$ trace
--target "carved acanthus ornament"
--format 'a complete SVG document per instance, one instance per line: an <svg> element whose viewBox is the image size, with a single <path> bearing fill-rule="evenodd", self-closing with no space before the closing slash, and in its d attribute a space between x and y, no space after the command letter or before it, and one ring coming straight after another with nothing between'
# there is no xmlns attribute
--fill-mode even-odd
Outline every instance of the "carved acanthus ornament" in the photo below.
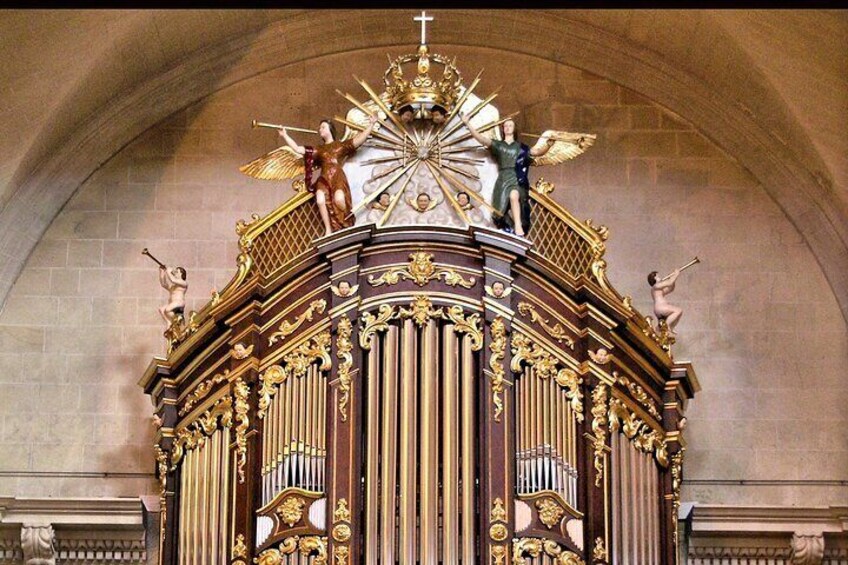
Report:
<svg viewBox="0 0 848 565"><path fill-rule="evenodd" d="M655 329L653 317L646 315L642 329L643 334L653 340L661 349L667 353L670 359L672 358L671 346L676 342L676 338L671 334L666 322L663 318L659 320Z"/></svg>
<svg viewBox="0 0 848 565"><path fill-rule="evenodd" d="M233 398L228 395L218 400L215 404L192 423L176 432L176 436L171 451L171 470L175 470L177 465L182 458L186 450L191 450L204 444L207 437L211 435L218 429L218 422L220 417L220 424L222 428L228 428L232 425L233 413Z"/></svg>
<svg viewBox="0 0 848 565"><path fill-rule="evenodd" d="M40 524L23 523L21 530L21 547L24 565L55 565L56 561L56 555L54 547L54 531L51 524Z"/></svg>
<svg viewBox="0 0 848 565"><path fill-rule="evenodd" d="M585 562L576 554L570 551L564 549L555 541L536 538L522 538L513 540L513 544L512 565L526 565L527 561L526 557L539 557L543 555L554 558L553 560L556 565L585 565Z"/></svg>
<svg viewBox="0 0 848 565"><path fill-rule="evenodd" d="M506 546L502 545L495 545L491 548L492 564L495 565L504 565L505 560L507 552Z"/></svg>
<svg viewBox="0 0 848 565"><path fill-rule="evenodd" d="M658 463L665 468L670 464L664 434L645 423L635 413L631 412L621 400L614 399L610 402L609 415L609 429L611 433L621 430L637 449L645 453L653 453Z"/></svg>
<svg viewBox="0 0 848 565"><path fill-rule="evenodd" d="M214 386L228 380L230 372L227 368L222 373L216 374L198 385L186 399L182 407L179 411L179 416L183 416L189 412L195 404L207 396Z"/></svg>
<svg viewBox="0 0 848 565"><path fill-rule="evenodd" d="M492 508L490 512L490 524L489 535L492 541L497 542L504 542L508 536L508 530L506 525L507 521L507 513L503 501L500 497L496 497L493 501ZM492 546L493 558L497 552L495 548L499 546Z"/></svg>
<svg viewBox="0 0 848 565"><path fill-rule="evenodd" d="M413 253L409 256L410 262L408 266L401 268L394 268L387 271L378 277L369 276L368 281L371 286L376 287L386 284L393 285L403 280L410 280L419 286L424 286L431 281L442 279L446 285L454 287L472 288L476 282L474 277L465 280L456 270L443 266L438 266L433 263L433 254L420 251Z"/></svg>
<svg viewBox="0 0 848 565"><path fill-rule="evenodd" d="M299 496L293 495L286 498L280 505L275 512L282 522L291 528L303 519L303 511L306 504L305 500Z"/></svg>
<svg viewBox="0 0 848 565"><path fill-rule="evenodd" d="M616 370L612 372L618 383L629 391L632 397L640 403L648 412L652 416L660 422L662 417L658 409L656 401L649 395L641 385L633 382L626 376L621 376Z"/></svg>
<svg viewBox="0 0 848 565"><path fill-rule="evenodd" d="M575 371L567 368L559 368L557 359L542 347L534 342L525 334L514 333L512 340L512 358L510 367L513 372L521 372L523 363L533 368L535 376L544 380L551 378L561 387L566 390L566 396L569 400L573 412L576 419L581 422L584 420L583 411L583 395L581 391L582 379Z"/></svg>
<svg viewBox="0 0 848 565"><path fill-rule="evenodd" d="M244 534L240 533L237 536L235 541L231 550L231 557L241 559L247 559L248 555L248 551L247 547L245 543L245 538Z"/></svg>
<svg viewBox="0 0 848 565"><path fill-rule="evenodd" d="M392 319L395 315L395 310L391 305L383 304L379 308L376 316L368 312L361 313L362 327L359 334L360 347L364 350L371 350L371 341L374 335L378 332L384 332L388 330L388 321Z"/></svg>
<svg viewBox="0 0 848 565"><path fill-rule="evenodd" d="M347 407L349 403L352 383L351 370L353 363L353 359L352 355L353 345L351 340L352 334L352 324L347 315L342 315L339 320L336 340L339 363L338 369L339 389L338 410L341 416L341 420L345 423L348 419Z"/></svg>
<svg viewBox="0 0 848 565"><path fill-rule="evenodd" d="M565 511L553 497L546 497L536 500L535 505L541 522L549 529L551 529L560 522L565 513Z"/></svg>
<svg viewBox="0 0 848 565"><path fill-rule="evenodd" d="M600 489L604 480L605 466L604 462L606 450L606 436L607 432L605 428L608 421L607 416L608 409L607 405L608 397L607 385L599 382L592 392L592 398L593 402L591 410L593 418L591 425L593 436L592 440L594 461L593 464L596 471L594 485Z"/></svg>
<svg viewBox="0 0 848 565"><path fill-rule="evenodd" d="M291 322L287 321L283 321L279 327L279 331L272 333L269 337L269 346L272 345L297 331L304 323L313 321L315 313L324 314L327 304L326 300L322 299L318 299L311 302L308 308Z"/></svg>
<svg viewBox="0 0 848 565"><path fill-rule="evenodd" d="M678 512L681 504L682 468L685 448L682 448L671 456L671 461L670 472L672 480L672 501L673 511L672 516L678 516ZM675 520L675 525L673 533L673 541L676 548L679 542L679 528L677 525L677 520Z"/></svg>
<svg viewBox="0 0 848 565"><path fill-rule="evenodd" d="M560 343L564 343L573 350L574 348L574 340L570 338L561 324L557 323L553 325L538 312L534 306L526 302L520 302L518 305L518 312L524 317L529 317L532 322L537 324L550 336Z"/></svg>
<svg viewBox="0 0 848 565"><path fill-rule="evenodd" d="M328 561L327 538L319 536L294 536L285 540L279 544L278 548L270 548L263 551L254 561L258 565L283 565L289 561L283 559L283 556L293 554L298 550L302 556L315 556L310 565L328 565Z"/></svg>
<svg viewBox="0 0 848 565"><path fill-rule="evenodd" d="M245 467L247 460L247 440L246 436L249 425L249 421L248 412L249 408L248 401L250 390L247 384L239 377L233 385L234 405L234 418L236 423L235 430L235 445L237 468L239 483L244 483L245 479Z"/></svg>
<svg viewBox="0 0 848 565"><path fill-rule="evenodd" d="M417 326L422 327L428 323L431 318L442 318L444 314L442 308L433 308L431 300L425 295L416 295L410 308L400 308L397 316L401 319L412 319Z"/></svg>
<svg viewBox="0 0 848 565"><path fill-rule="evenodd" d="M823 534L807 535L802 535L795 533L792 538L791 544L792 550L792 565L821 565L824 557L825 545Z"/></svg>
<svg viewBox="0 0 848 565"><path fill-rule="evenodd" d="M492 390L492 399L494 406L494 421L500 422L504 406L502 396L504 392L505 374L503 363L505 356L507 341L507 335L504 320L500 317L496 317L492 322L490 328L491 336L489 365L491 370L490 379Z"/></svg>
<svg viewBox="0 0 848 565"><path fill-rule="evenodd" d="M299 378L305 375L309 367L313 362L320 361L319 370L328 371L332 365L330 353L331 336L329 331L323 331L311 339L301 344L283 358L281 365L274 365L270 367L259 377L262 385L259 391L259 399L257 417L263 419L268 409L271 399L276 393L280 384L291 378Z"/></svg>

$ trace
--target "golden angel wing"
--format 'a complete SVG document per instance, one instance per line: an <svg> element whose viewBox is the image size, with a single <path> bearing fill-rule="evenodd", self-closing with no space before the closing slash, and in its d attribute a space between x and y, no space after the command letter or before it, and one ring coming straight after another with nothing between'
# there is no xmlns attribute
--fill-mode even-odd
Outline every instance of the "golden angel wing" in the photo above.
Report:
<svg viewBox="0 0 848 565"><path fill-rule="evenodd" d="M593 145L597 136L592 134L563 132L551 130L547 130L542 135L538 141L534 146L534 149L544 147L548 139L554 139L556 143L543 155L533 158L533 164L537 166L554 165L574 158L580 155Z"/></svg>
<svg viewBox="0 0 848 565"><path fill-rule="evenodd" d="M283 180L301 177L305 174L305 167L303 157L287 146L282 146L240 167L241 172L251 177L263 180Z"/></svg>

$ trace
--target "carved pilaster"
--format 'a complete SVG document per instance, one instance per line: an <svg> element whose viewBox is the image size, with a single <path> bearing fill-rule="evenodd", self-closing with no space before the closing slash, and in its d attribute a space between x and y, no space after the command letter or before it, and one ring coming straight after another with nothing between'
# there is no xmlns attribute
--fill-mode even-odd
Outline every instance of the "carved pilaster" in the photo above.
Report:
<svg viewBox="0 0 848 565"><path fill-rule="evenodd" d="M35 523L24 523L21 530L21 547L23 555L23 561L24 565L55 565L54 532L51 524Z"/></svg>

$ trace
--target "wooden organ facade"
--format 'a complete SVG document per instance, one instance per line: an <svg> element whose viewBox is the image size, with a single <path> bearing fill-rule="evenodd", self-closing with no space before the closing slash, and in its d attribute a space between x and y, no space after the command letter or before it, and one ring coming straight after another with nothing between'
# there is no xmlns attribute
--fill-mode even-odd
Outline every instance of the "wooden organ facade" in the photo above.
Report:
<svg viewBox="0 0 848 565"><path fill-rule="evenodd" d="M169 355L154 359L140 383L151 396L161 423L155 448L162 506L160 556L162 565L451 564L540 565L566 564L669 565L676 563L676 527L684 450L681 420L686 403L699 388L690 364L673 362L667 338L658 334L606 280L604 255L606 228L577 220L550 198L551 185L540 182L532 193L534 226L527 241L487 228L358 225L317 240L321 226L309 193L300 193L267 217L237 224L241 250L236 277L203 308L168 329Z"/></svg>

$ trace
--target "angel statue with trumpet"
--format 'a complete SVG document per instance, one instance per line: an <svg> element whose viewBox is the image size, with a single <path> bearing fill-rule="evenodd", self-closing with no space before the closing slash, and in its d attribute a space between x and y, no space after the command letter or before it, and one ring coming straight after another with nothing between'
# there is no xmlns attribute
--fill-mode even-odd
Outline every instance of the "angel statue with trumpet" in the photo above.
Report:
<svg viewBox="0 0 848 565"><path fill-rule="evenodd" d="M351 190L343 168L344 163L368 138L378 120L373 114L368 117L368 125L355 135L339 141L335 126L328 118L320 121L318 131L254 122L254 126L276 128L286 144L241 167L240 171L255 178L267 180L293 179L303 175L306 188L315 193L315 200L325 228L325 235L330 235L333 231L352 226L355 220L352 210ZM324 143L317 146L299 145L288 133L288 129L308 133L317 133ZM320 174L316 182L312 182L313 168L320 168Z"/></svg>
<svg viewBox="0 0 848 565"><path fill-rule="evenodd" d="M498 174L492 197L493 221L498 228L524 237L530 227L529 181L528 176L529 166L557 164L580 155L595 142L596 135L553 131L545 131L536 144L531 148L525 144L518 142L515 121L510 118L502 122L502 141L482 135L470 122L465 114L460 114L460 119L476 141L491 151L498 165Z"/></svg>

